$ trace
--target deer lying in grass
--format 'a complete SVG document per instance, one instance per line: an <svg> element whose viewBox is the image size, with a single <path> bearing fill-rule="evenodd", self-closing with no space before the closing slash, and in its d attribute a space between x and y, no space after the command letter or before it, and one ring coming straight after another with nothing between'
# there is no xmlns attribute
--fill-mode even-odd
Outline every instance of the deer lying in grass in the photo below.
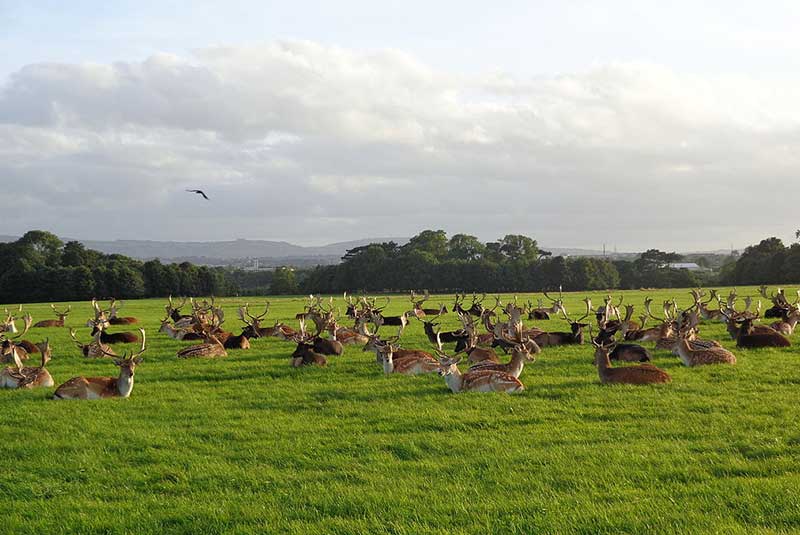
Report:
<svg viewBox="0 0 800 535"><path fill-rule="evenodd" d="M798 322L800 322L800 305L795 305L793 309L785 313L784 317L779 321L772 323L769 327L786 336L792 335Z"/></svg>
<svg viewBox="0 0 800 535"><path fill-rule="evenodd" d="M369 342L369 338L370 334L367 327L365 318L359 317L356 320L355 327L352 329L338 325L336 318L334 318L328 323L327 330L333 339L337 340L343 345L363 345Z"/></svg>
<svg viewBox="0 0 800 535"><path fill-rule="evenodd" d="M73 341L81 351L84 357L91 358L98 358L108 356L115 357L117 356L109 345L103 343L100 339L100 335L99 330L94 336L94 340L88 344L81 343L76 337L76 332L74 329L70 329L70 335Z"/></svg>
<svg viewBox="0 0 800 535"><path fill-rule="evenodd" d="M477 346L478 342L478 337L472 316L464 313L459 313L464 329L465 339L457 341L455 350L457 354L462 352L466 354L468 362L473 363L486 362L499 363L499 360L494 350L490 348L482 348ZM444 342L437 332L436 339L437 343Z"/></svg>
<svg viewBox="0 0 800 535"><path fill-rule="evenodd" d="M115 298L111 298L108 313L108 320L111 325L121 325L136 324L140 322L136 317L120 317L118 314L119 310L123 305L122 301L118 302Z"/></svg>
<svg viewBox="0 0 800 535"><path fill-rule="evenodd" d="M559 286L559 297L556 299L550 297L546 291L542 293L552 304L548 307L544 307L543 304L542 299L538 299L538 306L535 308L530 305L528 312L528 320L549 320L551 314L558 314L563 308L563 296L561 288Z"/></svg>
<svg viewBox="0 0 800 535"><path fill-rule="evenodd" d="M11 389L24 388L28 389L42 387L48 388L54 386L54 382L52 377L46 368L47 363L51 360L51 351L48 339L38 345L41 356L41 364L37 367L24 367L15 348L12 351L12 358L15 365L7 367L0 372L0 388L7 388Z"/></svg>
<svg viewBox="0 0 800 535"><path fill-rule="evenodd" d="M292 353L290 362L292 367L299 367L312 365L323 366L327 366L327 359L325 355L315 350L314 341L317 337L315 334L310 334L306 332L304 319L300 319L300 331L295 335L294 340L297 344L296 350Z"/></svg>
<svg viewBox="0 0 800 535"><path fill-rule="evenodd" d="M72 378L58 387L53 395L53 399L61 400L82 399L100 399L114 397L126 398L130 396L134 383L135 367L141 363L143 354L146 349L146 338L144 329L140 329L141 339L141 347L139 351L130 354L126 352L121 358L113 357L113 363L121 369L118 377L85 377L81 376Z"/></svg>
<svg viewBox="0 0 800 535"><path fill-rule="evenodd" d="M571 320L564 310L561 311L564 319L570 323L571 332L544 332L534 337L534 341L542 348L550 346L577 344L583 344L584 340L583 329L589 325L585 323L580 323L591 314L591 299L584 299L587 309L586 313L576 321Z"/></svg>
<svg viewBox="0 0 800 535"><path fill-rule="evenodd" d="M737 347L748 348L775 347L788 347L792 344L784 335L769 327L758 325L754 325L754 321L760 317L761 303L759 300L757 313L753 313L746 311L736 314L734 309L730 309L724 312L726 317L728 330L732 338L736 340Z"/></svg>
<svg viewBox="0 0 800 535"><path fill-rule="evenodd" d="M65 323L65 320L71 311L71 305L62 311L57 310L54 304L50 304L51 308L56 315L58 319L43 320L36 323L31 327L36 328L64 327Z"/></svg>
<svg viewBox="0 0 800 535"><path fill-rule="evenodd" d="M504 339L511 345L511 360L507 363L502 363L492 362L487 359L478 362L470 366L469 372L484 371L494 371L507 373L515 378L519 378L526 362L535 362L535 354L537 354L542 350L532 340L523 336L523 331L522 324L518 323L515 327L514 332L514 337L508 337Z"/></svg>
<svg viewBox="0 0 800 535"><path fill-rule="evenodd" d="M410 300L412 304L412 309L409 314L421 319L430 316L438 317L448 312L446 306L441 303L439 309L425 308L422 306L430 297L428 290L424 290L424 295L421 300L412 289L410 297Z"/></svg>
<svg viewBox="0 0 800 535"><path fill-rule="evenodd" d="M514 376L506 372L491 370L468 371L462 374L457 365L462 360L450 357L443 352L440 342L437 352L439 356L439 375L444 377L445 382L453 393L458 393L467 391L484 392L501 392L512 393L524 391L524 385Z"/></svg>
<svg viewBox="0 0 800 535"><path fill-rule="evenodd" d="M650 364L641 364L633 366L629 366L613 368L610 361L610 354L613 350L617 342L612 342L605 345L600 345L592 339L592 343L595 348L595 364L598 368L598 372L601 383L605 384L614 383L639 385L646 384L667 383L671 381L670 375L666 372Z"/></svg>
<svg viewBox="0 0 800 535"><path fill-rule="evenodd" d="M592 336L590 327L590 335L595 345L606 346L613 347L609 354L609 359L626 362L650 362L651 356L647 349L637 344L629 343L618 343L615 336L618 331L608 331L601 326L600 331L596 337Z"/></svg>
<svg viewBox="0 0 800 535"><path fill-rule="evenodd" d="M387 374L396 373L406 375L417 375L438 372L439 364L437 360L429 353L422 351L405 351L402 356L399 355L400 347L388 341L379 341L374 345L376 354L382 361L384 373Z"/></svg>
<svg viewBox="0 0 800 535"><path fill-rule="evenodd" d="M679 357L685 366L690 367L715 364L736 364L736 359L735 355L723 347L712 345L705 347L699 347L689 339L690 329L683 329L678 332L676 341L671 351Z"/></svg>
<svg viewBox="0 0 800 535"><path fill-rule="evenodd" d="M206 358L227 357L228 354L224 345L214 334L219 330L220 324L218 315L214 315L209 319L209 323L203 325L204 342L184 348L178 351L176 356L179 358Z"/></svg>
<svg viewBox="0 0 800 535"><path fill-rule="evenodd" d="M708 308L708 305L715 300L719 303L720 299L716 290L710 290L710 294L707 301L703 302L702 298L706 296L706 292L701 289L695 289L690 291L697 309L700 317L704 320L715 320L724 321L721 310Z"/></svg>
<svg viewBox="0 0 800 535"><path fill-rule="evenodd" d="M106 330L110 325L107 318L107 311L101 309L94 299L92 303L95 313L95 318L87 321L86 325L93 328L91 334L93 336L99 332L101 341L106 344L127 343L135 343L139 341L138 337L133 332L108 333Z"/></svg>
<svg viewBox="0 0 800 535"><path fill-rule="evenodd" d="M363 348L363 352L374 352L376 356L376 361L378 365L383 365L383 358L380 350L383 345L387 344L395 344L400 338L396 336L383 340L379 336L377 332L369 337L369 340ZM393 359L418 358L426 359L431 358L436 360L434 356L427 352L420 350L404 349L396 345L393 354Z"/></svg>
<svg viewBox="0 0 800 535"><path fill-rule="evenodd" d="M651 309L652 299L648 296L644 302L644 307L646 311L647 315L640 318L642 322L642 328L635 330L630 330L625 333L624 340L646 342L656 342L661 339L668 338L674 335L674 325L673 320L668 316L671 312L671 302L665 302L664 307L665 318L658 318L653 315ZM654 327L648 328L644 328L645 323L648 316L659 323Z"/></svg>
<svg viewBox="0 0 800 535"><path fill-rule="evenodd" d="M175 305L171 294L168 298L168 303L165 307L167 317L171 318L176 324L180 324L182 328L191 323L193 316L189 315L181 314L180 311L186 304L187 298L184 297L179 305Z"/></svg>
<svg viewBox="0 0 800 535"><path fill-rule="evenodd" d="M170 318L169 316L161 320L159 331L160 332L165 334L171 338L178 340L194 341L204 339L203 334L197 332L190 328L175 328L170 322Z"/></svg>
<svg viewBox="0 0 800 535"><path fill-rule="evenodd" d="M249 303L246 303L238 309L238 314L241 321L246 325L242 332L245 335L250 338L258 338L270 336L273 328L262 327L261 322L268 314L270 307L270 302L266 302L266 307L264 312L258 315L251 314L249 310Z"/></svg>
<svg viewBox="0 0 800 535"><path fill-rule="evenodd" d="M0 333L0 362L9 363L13 363L17 359L25 361L29 358L29 351L20 345L20 338L25 335L31 327L32 323L32 318L30 314L26 314L23 319L25 325L23 331L19 332L15 326L14 331L17 336L9 336L8 332L4 333Z"/></svg>
<svg viewBox="0 0 800 535"><path fill-rule="evenodd" d="M781 318L795 308L800 304L800 291L797 292L798 297L793 303L789 303L786 297L785 290L781 288L769 295L767 295L767 287L762 285L759 289L759 292L764 298L772 301L773 306L765 311L764 318Z"/></svg>

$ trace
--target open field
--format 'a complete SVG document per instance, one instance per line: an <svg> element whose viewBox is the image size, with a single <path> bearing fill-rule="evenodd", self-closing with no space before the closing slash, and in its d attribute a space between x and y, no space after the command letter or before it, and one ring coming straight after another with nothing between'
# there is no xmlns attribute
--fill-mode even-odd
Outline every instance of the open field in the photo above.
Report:
<svg viewBox="0 0 800 535"><path fill-rule="evenodd" d="M275 338L254 340L250 351L233 351L224 359L178 361L175 350L187 345L157 332L164 301L128 301L120 314L142 318L150 341L130 399L59 403L48 399L53 390L0 391L2 441L5 460L0 486L6 505L0 533L23 533L433 533L776 533L800 530L800 334L787 349L737 350L721 324L706 324L702 337L720 340L737 355L738 365L686 368L667 351L653 351L654 363L673 375L673 384L655 387L601 386L593 362L591 345L548 348L520 376L527 390L519 395L451 394L439 376L385 376L372 355L350 346L326 368L290 369L287 359L295 345ZM76 375L117 375L110 361L84 359L69 339L68 328L34 329L25 338L36 341L48 336L55 350L49 369L58 384ZM303 307L303 298L273 298L268 324L277 318L295 326L293 315ZM403 337L403 347L430 349L419 322L414 321ZM580 316L584 295L601 304L601 292L566 295L565 304L573 317ZM649 291L656 303L674 295L683 307L692 303L687 290ZM91 312L89 303L74 303L68 326L82 326ZM25 306L36 321L53 317L48 304ZM235 326L236 299L224 299L228 330ZM639 314L646 292L624 292ZM407 297L395 297L387 313L409 309ZM536 324L550 330L565 330L566 321L553 320ZM754 288L738 288L740 296L757 295ZM451 313L442 324L456 327L458 319ZM79 337L88 342L88 328L80 327ZM133 329L113 325L111 332Z"/></svg>

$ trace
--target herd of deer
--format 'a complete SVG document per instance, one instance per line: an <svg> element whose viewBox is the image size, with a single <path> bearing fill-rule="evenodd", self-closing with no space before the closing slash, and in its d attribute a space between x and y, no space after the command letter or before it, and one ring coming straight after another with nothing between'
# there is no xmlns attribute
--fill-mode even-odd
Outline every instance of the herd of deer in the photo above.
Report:
<svg viewBox="0 0 800 535"><path fill-rule="evenodd" d="M473 295L471 303L465 304L466 295L457 295L452 309L461 323L460 330L440 331L437 320L448 312L447 307L423 308L430 297L427 291L421 296L411 291L411 309L397 317L383 314L391 298L378 307L375 298L344 296L347 307L344 316L354 323L352 328L339 325L333 301L311 296L303 311L295 316L299 326L297 330L277 321L270 327L261 326L271 306L255 316L246 303L237 310L243 326L239 335L224 330L225 312L213 301L189 299L191 314L180 314L188 299L176 304L170 296L159 331L174 339L196 342L178 351L177 358L226 357L229 350L249 350L251 338L273 337L297 344L290 358L291 366L327 365L329 356L342 355L345 344L362 346L364 352L373 352L384 373L412 375L438 372L453 392L470 391L518 392L525 388L519 378L526 363L532 363L545 347L585 343L587 329L601 383L653 384L672 381L668 373L650 364L650 352L636 342L654 342L657 349L671 350L687 366L736 363L736 357L718 342L699 338L699 327L702 321L723 321L738 348L786 347L800 319L800 291L792 303L782 288L770 294L762 285L760 295L773 303L763 316L778 319L769 326L756 324L761 315L761 300L754 309L751 297L743 298L744 308L737 311L738 296L734 289L724 300L717 291L691 290L694 305L680 311L674 299L663 302L663 317L654 316L651 298L646 298L638 323L633 321L634 305L624 305L622 296L616 303L610 294L597 309L588 298L584 299L585 313L574 321L567 312L561 293L555 298L544 292L551 305L520 303L517 298L504 305L498 296L493 307L483 306L486 296ZM121 304L112 299L107 309L92 300L93 316L85 325L91 328L92 341L85 345L77 339L75 329L70 329L70 336L86 358L110 357L120 369L118 377L75 377L56 388L53 399L92 399L130 396L136 368L146 349L146 331L109 333L108 326L138 324L137 318L117 316ZM29 313L21 317L25 327L19 332L16 323L20 317L6 310L5 320L0 323L0 361L13 364L0 371L0 388L54 387L54 381L46 367L53 352L47 339L36 345L22 338L31 328L63 327L72 307L60 310L51 304L56 319L33 323ZM421 321L433 352L402 348L399 343L405 329L414 320ZM569 323L570 331L552 332L523 325L523 319L543 321L559 314ZM113 343L140 343L139 350L118 356L111 347ZM41 365L34 367L22 364L33 353L41 353ZM397 335L381 337L381 328L398 327ZM501 362L495 349L511 355L507 363ZM635 365L612 367L611 361L635 362ZM465 357L470 368L462 373L458 366ZM451 355L445 349L445 344L455 344ZM589 319L593 314L597 335ZM646 327L651 319L656 325Z"/></svg>

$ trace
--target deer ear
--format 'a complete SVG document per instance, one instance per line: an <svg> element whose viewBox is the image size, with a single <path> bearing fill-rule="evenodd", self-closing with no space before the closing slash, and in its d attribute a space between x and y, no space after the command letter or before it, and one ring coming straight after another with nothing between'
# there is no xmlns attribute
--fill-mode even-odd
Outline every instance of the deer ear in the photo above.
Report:
<svg viewBox="0 0 800 535"><path fill-rule="evenodd" d="M143 357L140 356L133 359L132 359L134 364L137 365L141 364L142 360L143 362Z"/></svg>
<svg viewBox="0 0 800 535"><path fill-rule="evenodd" d="M122 366L123 362L122 360L117 358L113 358L112 360L115 365L118 366Z"/></svg>

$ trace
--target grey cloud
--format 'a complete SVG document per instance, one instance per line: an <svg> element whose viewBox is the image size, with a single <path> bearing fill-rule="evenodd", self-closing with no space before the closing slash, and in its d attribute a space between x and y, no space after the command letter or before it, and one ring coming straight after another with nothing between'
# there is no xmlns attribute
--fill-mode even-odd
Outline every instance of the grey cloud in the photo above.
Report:
<svg viewBox="0 0 800 535"><path fill-rule="evenodd" d="M649 64L609 64L587 72L523 80L506 75L472 77L437 71L398 51L359 52L307 42L279 42L257 47L217 47L200 50L190 57L157 54L144 61L108 64L40 64L27 66L10 77L0 92L0 176L6 196L17 203L6 211L11 223L4 233L42 227L67 235L100 238L228 239L234 237L269 238L314 243L374 235L410 235L428 226L493 238L509 232L525 232L550 245L579 246L608 242L632 249L652 246L687 249L742 244L766 235L790 235L795 223L783 218L743 217L739 214L791 213L800 187L793 179L800 166L800 85L796 81L779 87L747 78L683 74ZM201 186L213 196L205 205L182 189Z"/></svg>

